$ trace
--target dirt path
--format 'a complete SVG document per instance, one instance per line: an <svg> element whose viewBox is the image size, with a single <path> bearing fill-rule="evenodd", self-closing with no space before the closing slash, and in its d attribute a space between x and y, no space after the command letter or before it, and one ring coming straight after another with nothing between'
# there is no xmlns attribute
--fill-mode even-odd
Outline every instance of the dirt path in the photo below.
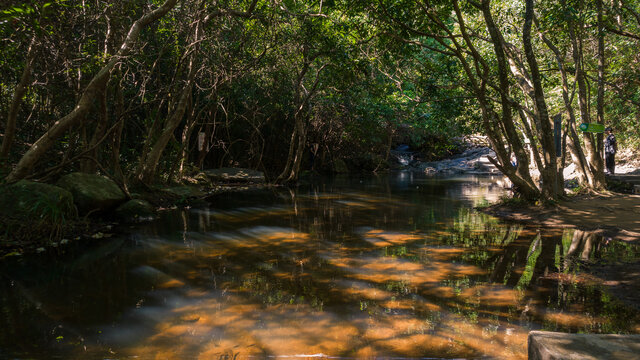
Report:
<svg viewBox="0 0 640 360"><path fill-rule="evenodd" d="M550 227L570 227L587 231L593 231L599 234L625 241L640 241L640 195L617 194L613 193L608 195L586 196L581 196L560 202L556 207L527 206L515 207L496 205L487 208L485 212L504 219L539 224Z"/></svg>

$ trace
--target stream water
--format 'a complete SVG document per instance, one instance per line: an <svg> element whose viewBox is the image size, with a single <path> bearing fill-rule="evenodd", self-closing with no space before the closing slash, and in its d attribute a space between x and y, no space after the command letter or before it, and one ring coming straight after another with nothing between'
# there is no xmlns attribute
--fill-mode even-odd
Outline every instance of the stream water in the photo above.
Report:
<svg viewBox="0 0 640 360"><path fill-rule="evenodd" d="M538 329L569 332L608 333L640 333L640 312L619 302L582 270L594 262L618 262L640 258L640 247L571 230L550 230L505 223L476 211L472 207L497 199L504 192L491 177L456 177L436 179L400 173L391 176L326 180L293 190L281 189L226 193L212 199L211 206L163 212L159 220L133 227L127 236L109 238L88 246L73 245L58 254L40 254L26 259L0 261L0 358L127 359L195 359L289 357L365 358L369 357L471 358L526 359L528 331Z"/></svg>

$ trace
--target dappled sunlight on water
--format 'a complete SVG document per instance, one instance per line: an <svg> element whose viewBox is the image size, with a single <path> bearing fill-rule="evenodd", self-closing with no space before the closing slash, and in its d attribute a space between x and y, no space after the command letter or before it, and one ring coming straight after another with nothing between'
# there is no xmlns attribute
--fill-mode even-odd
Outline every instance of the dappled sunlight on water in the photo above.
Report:
<svg viewBox="0 0 640 360"><path fill-rule="evenodd" d="M11 331L0 335L0 346L17 355L58 354L66 358L101 358L198 359L278 356L499 358L526 359L527 332L533 329L581 332L639 332L638 312L621 304L603 290L599 279L583 274L581 268L598 259L640 258L638 246L618 243L575 231L551 231L505 223L470 209L472 204L484 201L483 194L496 194L476 178L469 182L458 179L442 181L416 179L410 187L403 183L372 181L334 188L322 186L305 190L246 194L236 208L233 197L213 199L209 208L170 212L160 221L136 228L127 242L97 250L90 256L72 257L64 264L23 264L29 271L3 273L11 281L1 283L6 294L0 300L7 317L0 326ZM30 349L26 343L39 343L39 350Z"/></svg>

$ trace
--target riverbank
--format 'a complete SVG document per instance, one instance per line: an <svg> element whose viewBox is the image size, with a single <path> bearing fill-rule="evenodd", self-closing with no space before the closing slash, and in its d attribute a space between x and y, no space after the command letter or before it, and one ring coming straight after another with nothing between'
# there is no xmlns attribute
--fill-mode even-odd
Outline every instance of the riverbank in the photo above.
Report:
<svg viewBox="0 0 640 360"><path fill-rule="evenodd" d="M5 211L0 212L0 259L47 252L64 253L66 247L77 242L90 243L104 240L125 232L128 226L156 219L162 212L179 208L189 208L207 203L207 199L223 193L261 188L267 186L262 173L244 169L214 169L199 179L192 179L187 183L133 189L128 199L122 194L122 199L106 208L100 208L92 201L88 201L94 208L89 210L80 202L81 198L97 195L95 189L83 188L81 196L68 194L70 205L73 211L63 211L61 204L69 205L58 200L58 194L52 198L45 193L31 191L34 183L20 184L16 188L19 194L11 194L15 189L3 189L0 196L4 200ZM43 184L45 191L61 191L56 186ZM96 175L102 181L112 181ZM57 215L53 220L49 218L51 214ZM101 193L104 189L98 189L97 193ZM116 185L110 184L119 192ZM41 186L37 186L35 190L40 190Z"/></svg>
<svg viewBox="0 0 640 360"><path fill-rule="evenodd" d="M625 241L640 241L640 195L620 194L611 192L595 195L579 195L563 200L552 206L531 205L523 203L514 204L508 203L498 203L480 210L486 213L506 220L559 228L573 228L592 232L607 237L612 237Z"/></svg>

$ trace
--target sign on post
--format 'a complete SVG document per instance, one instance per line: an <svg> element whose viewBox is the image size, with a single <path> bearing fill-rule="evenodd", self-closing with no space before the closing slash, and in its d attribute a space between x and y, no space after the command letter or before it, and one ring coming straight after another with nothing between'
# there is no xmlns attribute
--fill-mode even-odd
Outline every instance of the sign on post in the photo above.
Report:
<svg viewBox="0 0 640 360"><path fill-rule="evenodd" d="M605 128L604 124L588 123L584 123L580 124L579 129L584 132L600 133L604 133Z"/></svg>
<svg viewBox="0 0 640 360"><path fill-rule="evenodd" d="M202 151L204 150L205 140L205 133L203 132L199 132L198 135L198 151Z"/></svg>

